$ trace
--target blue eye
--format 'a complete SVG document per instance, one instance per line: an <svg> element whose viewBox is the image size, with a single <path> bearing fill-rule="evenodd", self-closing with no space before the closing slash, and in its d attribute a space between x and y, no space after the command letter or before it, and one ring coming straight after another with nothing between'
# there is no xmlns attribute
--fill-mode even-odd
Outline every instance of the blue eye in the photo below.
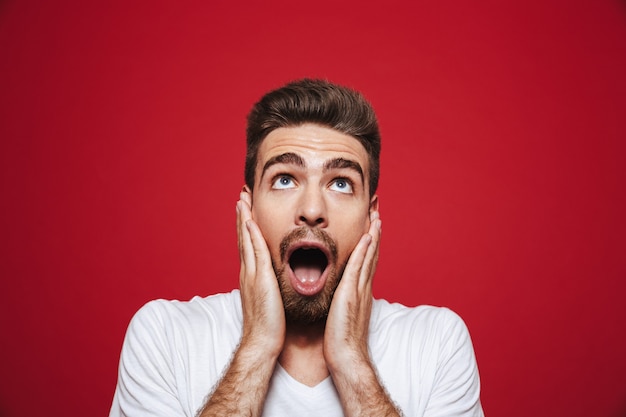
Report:
<svg viewBox="0 0 626 417"><path fill-rule="evenodd" d="M343 193L351 193L353 192L353 188L351 182L348 180L343 178L339 178L332 181L330 188L331 190L336 191Z"/></svg>
<svg viewBox="0 0 626 417"><path fill-rule="evenodd" d="M285 189L294 188L295 184L292 178L288 176L283 175L276 178L273 183L272 186L273 189Z"/></svg>

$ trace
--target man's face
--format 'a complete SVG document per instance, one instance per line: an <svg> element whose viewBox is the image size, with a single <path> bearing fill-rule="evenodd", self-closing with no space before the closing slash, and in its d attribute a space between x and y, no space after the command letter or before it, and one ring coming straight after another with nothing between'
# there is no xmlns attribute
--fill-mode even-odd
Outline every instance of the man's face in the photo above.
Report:
<svg viewBox="0 0 626 417"><path fill-rule="evenodd" d="M258 153L252 202L252 215L266 239L281 291L288 321L305 324L323 321L327 315L334 291L338 284L349 257L362 235L368 231L370 211L377 210L377 196L369 197L369 165L367 152L357 139L328 128L311 124L296 127L280 128L273 131L262 142Z"/></svg>

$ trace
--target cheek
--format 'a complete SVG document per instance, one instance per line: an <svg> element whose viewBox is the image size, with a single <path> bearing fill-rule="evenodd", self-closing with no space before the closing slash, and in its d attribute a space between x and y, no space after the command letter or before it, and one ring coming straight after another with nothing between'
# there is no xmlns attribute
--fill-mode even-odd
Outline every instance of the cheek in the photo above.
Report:
<svg viewBox="0 0 626 417"><path fill-rule="evenodd" d="M358 209L350 210L351 211L344 210L342 214L342 218L341 222L345 225L344 228L347 233L352 234L358 234L359 238L365 233L369 230L370 223L369 214L369 210L359 206Z"/></svg>
<svg viewBox="0 0 626 417"><path fill-rule="evenodd" d="M255 205L252 209L252 218L259 227L269 249L271 254L275 257L279 250L279 245L282 238L283 237L280 232L282 230L278 221L281 216L277 216L275 212L259 209Z"/></svg>
<svg viewBox="0 0 626 417"><path fill-rule="evenodd" d="M358 221L347 221L343 222L343 226L339 232L338 230L338 236L342 236L338 242L340 252L342 252L346 258L350 255L364 234L368 232L370 224L369 216L364 217L358 216Z"/></svg>
<svg viewBox="0 0 626 417"><path fill-rule="evenodd" d="M251 213L252 214L252 218L257 224L260 228L264 235L272 231L277 225L275 224L277 218L276 214L272 215L272 210L266 208L261 205L253 205Z"/></svg>

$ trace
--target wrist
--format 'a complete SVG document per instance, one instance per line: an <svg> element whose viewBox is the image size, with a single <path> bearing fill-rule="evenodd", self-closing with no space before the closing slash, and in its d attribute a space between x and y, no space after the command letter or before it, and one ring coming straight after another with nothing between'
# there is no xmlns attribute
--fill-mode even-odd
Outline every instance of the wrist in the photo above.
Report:
<svg viewBox="0 0 626 417"><path fill-rule="evenodd" d="M277 361L280 354L283 348L283 341L273 340L267 336L261 335L244 334L237 349L237 353L251 360L260 361Z"/></svg>
<svg viewBox="0 0 626 417"><path fill-rule="evenodd" d="M362 350L348 351L344 351L340 354L336 354L332 355L332 359L327 359L326 361L328 369L334 380L337 379L349 380L351 379L358 380L366 374L370 374L373 373L373 367L367 349Z"/></svg>

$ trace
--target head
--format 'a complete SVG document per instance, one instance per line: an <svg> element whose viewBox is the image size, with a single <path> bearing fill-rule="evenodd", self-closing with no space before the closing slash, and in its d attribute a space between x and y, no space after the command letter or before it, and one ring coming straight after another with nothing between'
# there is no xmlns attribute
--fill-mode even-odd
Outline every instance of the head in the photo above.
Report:
<svg viewBox="0 0 626 417"><path fill-rule="evenodd" d="M253 218L262 231L268 246L283 298L287 320L292 323L311 324L325 321L333 295L352 251L370 225L370 214L378 209L378 199L375 194L378 178L380 139L375 115L370 105L358 92L323 81L303 80L266 94L253 108L248 119L248 149L246 163L246 189L251 195Z"/></svg>
<svg viewBox="0 0 626 417"><path fill-rule="evenodd" d="M376 114L368 101L357 91L322 80L301 79L266 94L252 109L247 119L247 149L245 165L245 182L252 191L254 185L256 164L260 145L270 132L281 127L293 127L305 124L315 124L329 128L357 139L368 153L370 169L369 180L369 192L372 197L375 193L378 185L381 142Z"/></svg>

